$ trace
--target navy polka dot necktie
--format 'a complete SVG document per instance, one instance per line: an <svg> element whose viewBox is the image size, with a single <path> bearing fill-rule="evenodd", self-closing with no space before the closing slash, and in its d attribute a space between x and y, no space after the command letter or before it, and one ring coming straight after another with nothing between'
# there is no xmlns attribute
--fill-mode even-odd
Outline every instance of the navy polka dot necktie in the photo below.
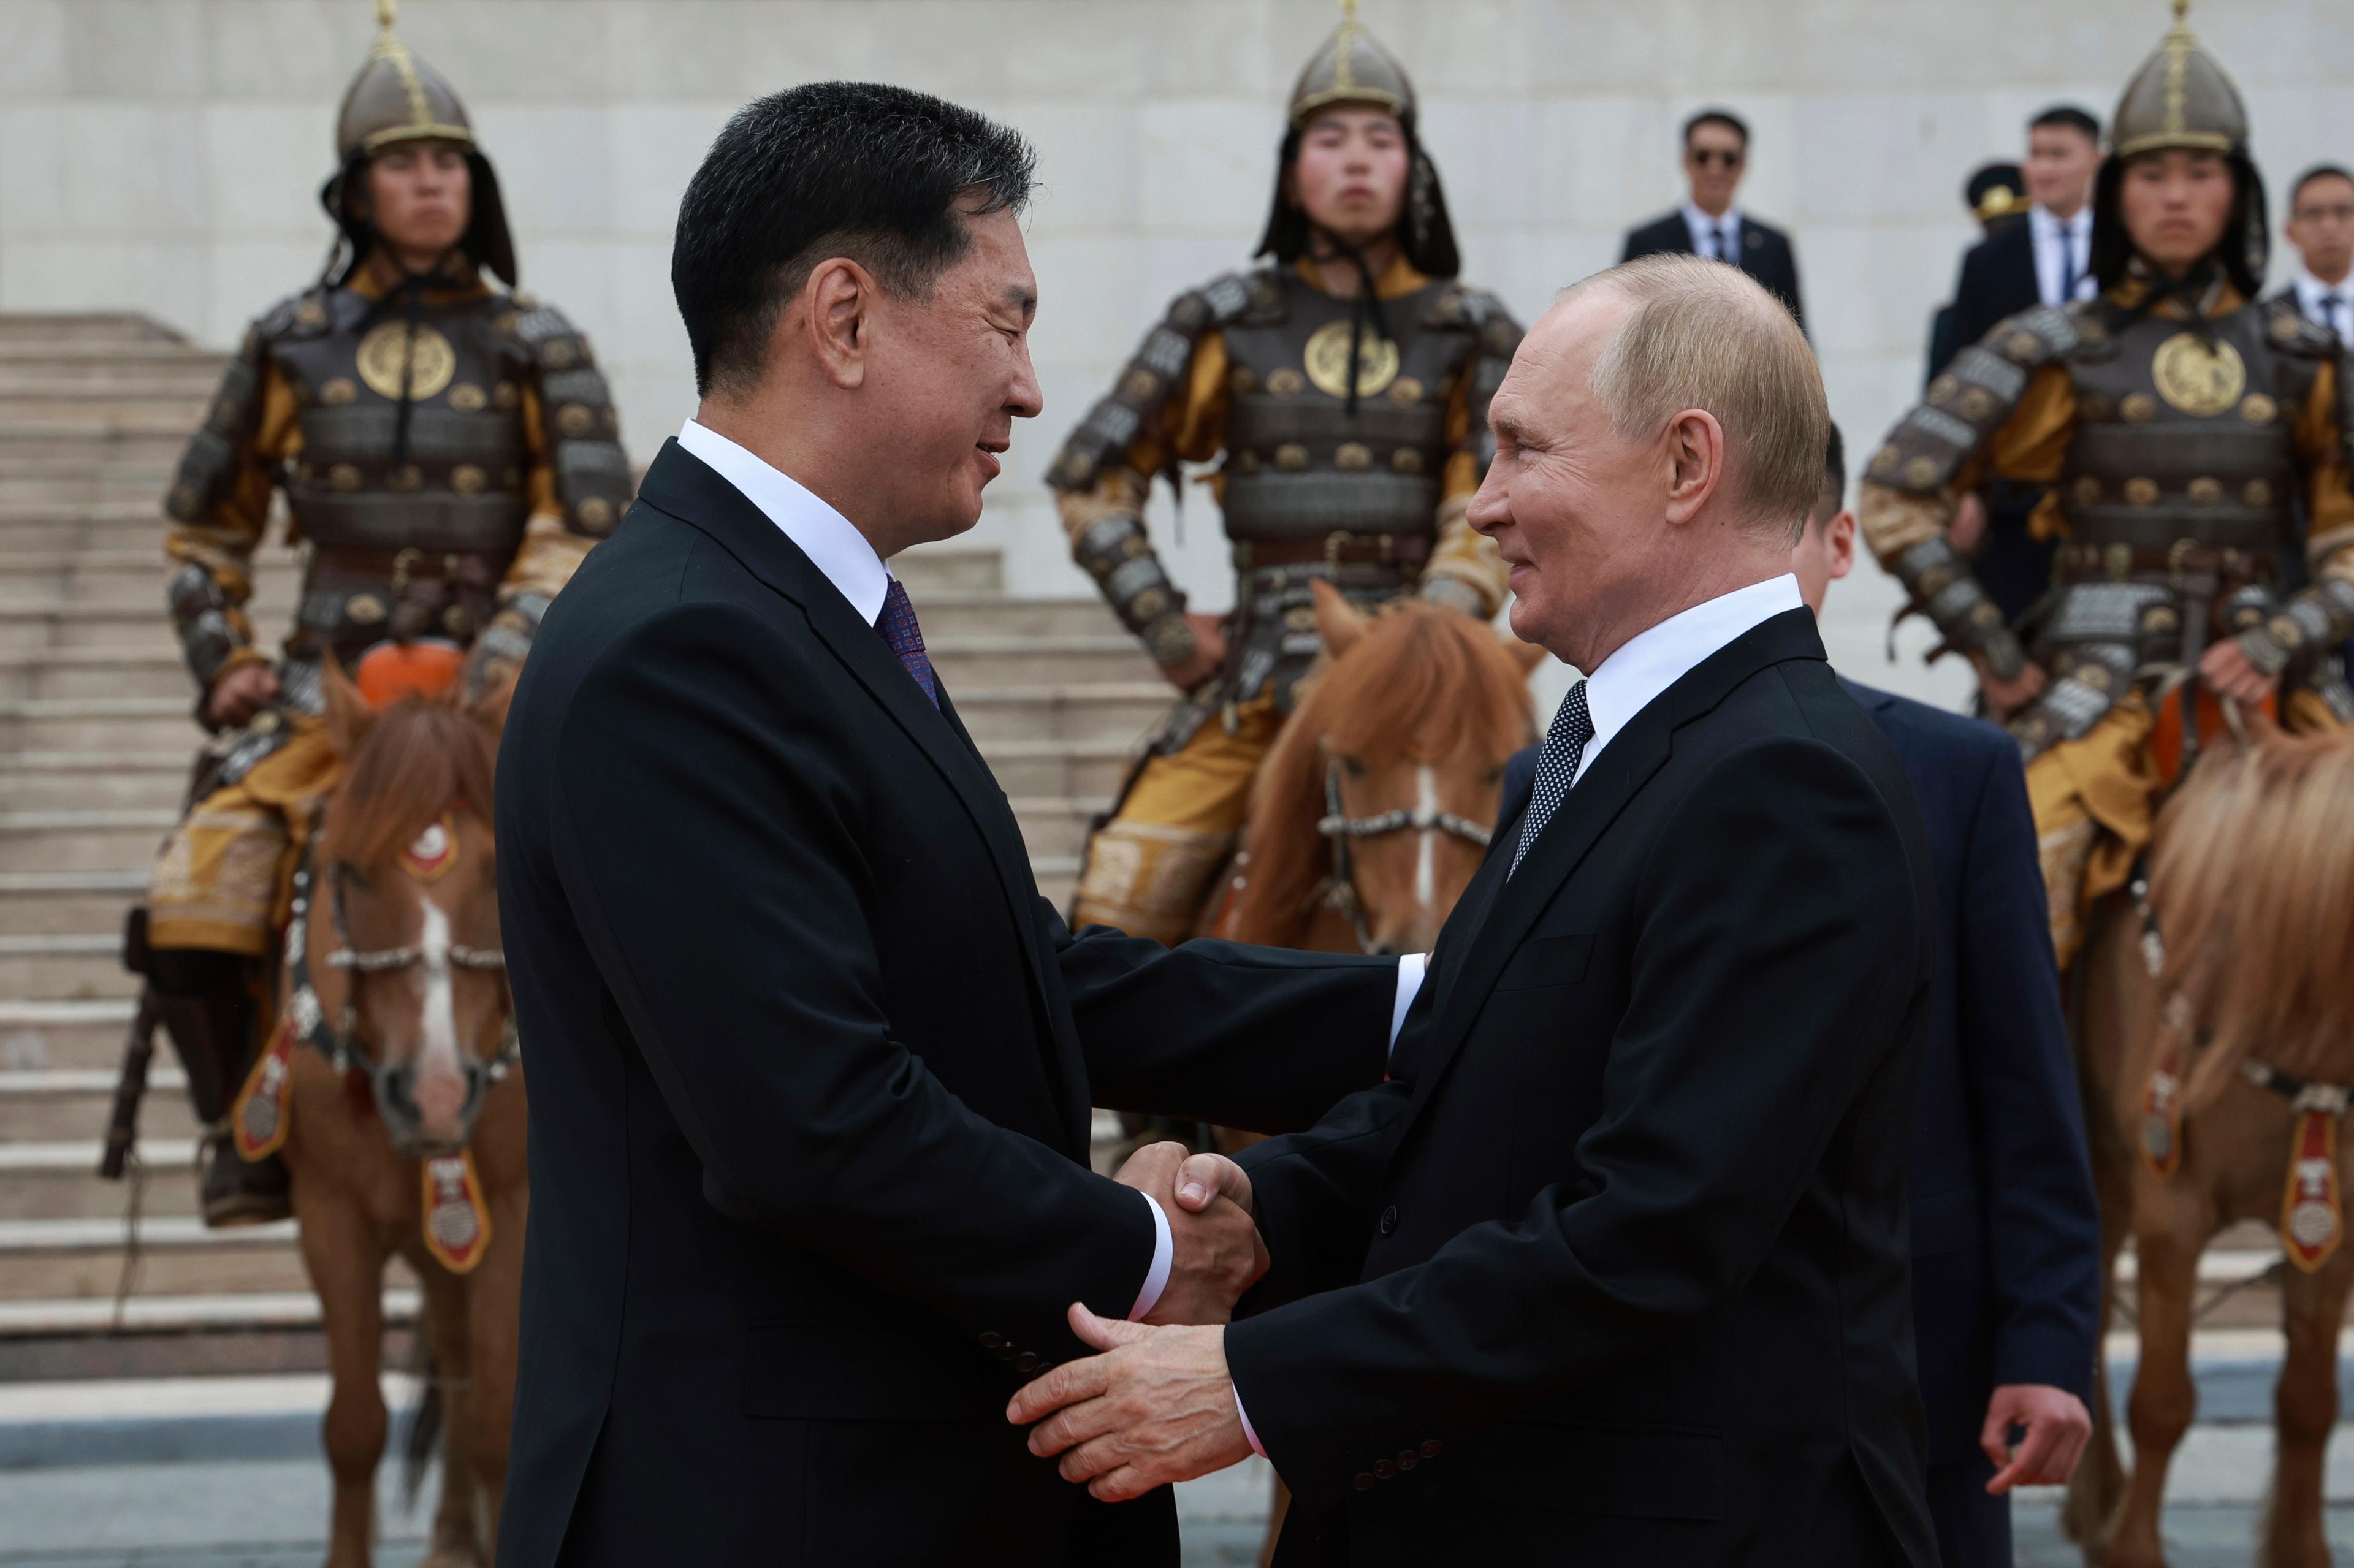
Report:
<svg viewBox="0 0 2354 1568"><path fill-rule="evenodd" d="M900 581L891 577L875 627L889 648L934 706L939 705L936 680L911 603Z"/></svg>
<svg viewBox="0 0 2354 1568"><path fill-rule="evenodd" d="M1515 874L1538 837L1564 801L1574 782L1583 752L1595 733L1589 709L1585 681L1580 680L1570 689L1553 717L1541 752L1530 803L1526 811L1509 877Z"/></svg>

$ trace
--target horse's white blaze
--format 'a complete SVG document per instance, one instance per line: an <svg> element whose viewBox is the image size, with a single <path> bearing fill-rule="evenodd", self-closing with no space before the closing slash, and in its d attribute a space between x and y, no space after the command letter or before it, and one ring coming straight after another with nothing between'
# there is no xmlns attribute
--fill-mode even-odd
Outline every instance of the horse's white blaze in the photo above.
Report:
<svg viewBox="0 0 2354 1568"><path fill-rule="evenodd" d="M1419 907L1429 912L1435 906L1435 854L1438 832L1435 824L1440 808L1436 770L1431 765L1424 764L1417 770L1418 796L1417 817L1425 822L1434 824L1420 829L1416 885L1416 895Z"/></svg>
<svg viewBox="0 0 2354 1568"><path fill-rule="evenodd" d="M463 1066L459 1048L451 960L451 923L447 915L429 895L419 900L423 921L417 973L422 988L421 1044L417 1076L420 1111L435 1097L425 1094L428 1084L447 1090L455 1087L462 1099Z"/></svg>

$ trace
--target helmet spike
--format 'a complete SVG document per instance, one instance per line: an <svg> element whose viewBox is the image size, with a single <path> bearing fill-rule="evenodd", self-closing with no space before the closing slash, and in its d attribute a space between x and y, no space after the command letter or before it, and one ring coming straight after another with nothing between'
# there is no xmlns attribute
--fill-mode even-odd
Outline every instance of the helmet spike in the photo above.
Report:
<svg viewBox="0 0 2354 1568"><path fill-rule="evenodd" d="M395 27L398 7L398 0L375 0L375 8L380 30L389 35Z"/></svg>

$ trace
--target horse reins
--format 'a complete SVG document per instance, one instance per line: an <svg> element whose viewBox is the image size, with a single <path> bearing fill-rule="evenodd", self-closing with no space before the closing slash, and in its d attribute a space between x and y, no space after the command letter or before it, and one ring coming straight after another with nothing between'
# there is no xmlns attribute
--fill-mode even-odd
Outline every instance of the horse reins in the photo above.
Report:
<svg viewBox="0 0 2354 1568"><path fill-rule="evenodd" d="M1318 832L1331 841L1333 869L1311 896L1310 903L1338 912L1352 922L1362 948L1370 954L1374 949L1362 898L1353 885L1352 841L1407 831L1444 832L1486 849L1492 840L1492 830L1461 815L1426 808L1397 809L1361 819L1347 816L1341 799L1340 765L1337 759L1328 762L1326 777L1327 814L1318 821Z"/></svg>
<svg viewBox="0 0 2354 1568"><path fill-rule="evenodd" d="M359 1068L375 1080L384 1072L359 1033L355 986L347 986L344 1002L332 1024L315 989L308 951L307 922L321 827L313 827L294 875L286 957L291 984L288 1010L298 1037L323 1055L340 1074ZM323 958L326 967L356 975L393 972L424 962L423 949L416 945L379 949L356 949L350 937L345 915L343 868L339 863L326 872L329 921L337 947ZM520 1056L519 1040L511 1006L507 1008L499 1052L482 1064L469 1064L469 1119L485 1083L500 1082ZM504 950L451 945L447 961L460 969L504 971Z"/></svg>

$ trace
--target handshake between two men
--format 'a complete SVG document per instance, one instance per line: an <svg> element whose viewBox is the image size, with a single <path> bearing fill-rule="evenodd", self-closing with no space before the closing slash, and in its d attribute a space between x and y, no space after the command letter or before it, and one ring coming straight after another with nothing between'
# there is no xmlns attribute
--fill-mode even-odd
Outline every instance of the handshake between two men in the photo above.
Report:
<svg viewBox="0 0 2354 1568"><path fill-rule="evenodd" d="M1161 1141L1140 1150L1123 1164L1115 1179L1156 1200L1172 1228L1172 1267L1160 1298L1139 1321L1107 1319L1076 1301L1069 1308L1069 1324L1079 1340L1103 1353L1053 1367L1020 1390L1007 1409L1009 1421L1032 1427L1029 1449L1043 1457L1059 1457L1059 1473L1105 1502L1120 1501L1237 1463L1254 1452L1224 1353L1224 1332L1236 1301L1267 1272L1270 1258L1255 1220L1249 1176L1231 1160L1215 1153L1189 1154L1182 1143Z"/></svg>

